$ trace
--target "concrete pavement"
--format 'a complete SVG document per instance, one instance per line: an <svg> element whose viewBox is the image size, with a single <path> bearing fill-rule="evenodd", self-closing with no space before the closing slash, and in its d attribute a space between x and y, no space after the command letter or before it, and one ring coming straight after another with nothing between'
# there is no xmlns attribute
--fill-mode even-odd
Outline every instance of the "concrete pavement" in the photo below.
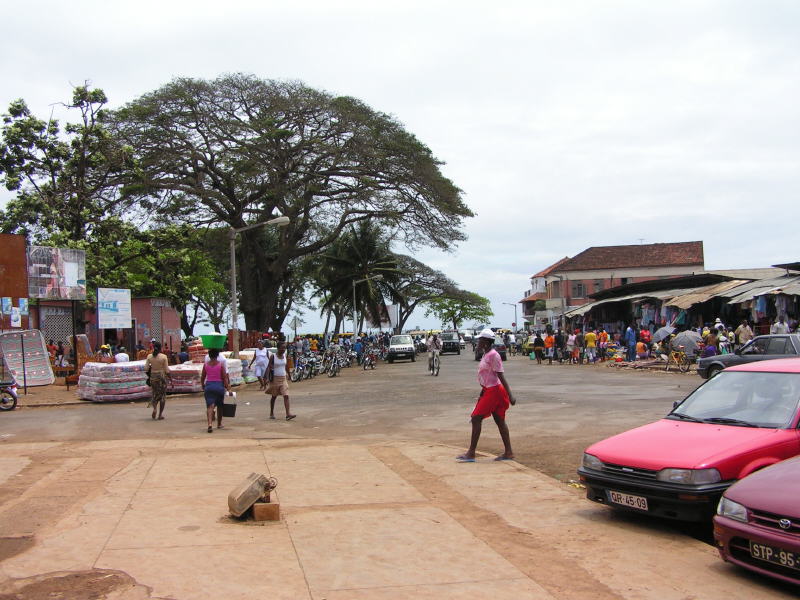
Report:
<svg viewBox="0 0 800 600"><path fill-rule="evenodd" d="M721 563L712 547L679 534L660 535L654 544L651 523L618 527L577 491L513 462L497 463L485 456L472 465L455 463L456 449L444 445L409 442L368 443L343 440L291 440L276 431L270 439L242 439L224 430L188 439L0 444L0 597L15 590L22 597L47 597L54 589L66 597L212 599L278 598L320 600L426 598L558 599L652 598L661 600L693 598L790 598L789 592ZM227 515L227 493L251 471L276 476L283 519L279 522L238 522Z"/></svg>

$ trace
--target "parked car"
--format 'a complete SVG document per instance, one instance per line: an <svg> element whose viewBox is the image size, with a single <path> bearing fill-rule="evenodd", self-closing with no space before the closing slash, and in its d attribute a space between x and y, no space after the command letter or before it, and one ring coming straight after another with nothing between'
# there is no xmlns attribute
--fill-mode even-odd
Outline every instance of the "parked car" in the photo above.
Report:
<svg viewBox="0 0 800 600"><path fill-rule="evenodd" d="M800 334L782 334L778 335L766 335L758 336L732 354L725 354L699 359L697 371L700 376L704 378L712 377L724 369L731 366L770 359L795 357L800 355Z"/></svg>
<svg viewBox="0 0 800 600"><path fill-rule="evenodd" d="M720 556L724 560L759 573L796 584L800 584L800 504L796 501L800 495L800 457L795 457L751 474L728 489L723 495L714 518L714 536Z"/></svg>
<svg viewBox="0 0 800 600"><path fill-rule="evenodd" d="M585 486L588 499L612 507L680 520L699 521L710 519L722 493L736 481L759 469L800 454L800 439L797 429L800 416L800 359L780 359L730 367L696 389L661 420L611 437L586 448L578 475Z"/></svg>
<svg viewBox="0 0 800 600"><path fill-rule="evenodd" d="M493 348L500 354L501 360L506 361L507 359L507 349L505 344L501 336L495 336L495 340L493 344ZM480 361L483 356L483 352L479 349L476 348L475 353L475 360Z"/></svg>
<svg viewBox="0 0 800 600"><path fill-rule="evenodd" d="M408 358L414 363L416 360L416 353L413 338L409 335L395 335L391 337L387 357L387 361L391 363L398 359Z"/></svg>
<svg viewBox="0 0 800 600"><path fill-rule="evenodd" d="M442 348L441 353L454 352L460 355L460 339L458 333L454 332L444 332L439 336L442 343Z"/></svg>

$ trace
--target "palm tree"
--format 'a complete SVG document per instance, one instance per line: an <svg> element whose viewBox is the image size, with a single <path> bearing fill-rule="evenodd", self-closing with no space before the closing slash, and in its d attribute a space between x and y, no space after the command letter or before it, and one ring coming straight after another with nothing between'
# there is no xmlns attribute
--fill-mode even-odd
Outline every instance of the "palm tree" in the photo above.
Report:
<svg viewBox="0 0 800 600"><path fill-rule="evenodd" d="M325 253L318 257L316 276L318 291L315 295L322 297L321 309L333 313L337 318L337 330L341 315L353 312L353 282L381 275L382 279L378 281L373 280L361 281L355 285L355 307L361 315L380 315L384 305L384 300L398 276L397 261L390 248L390 241L379 226L367 221L362 221L330 246Z"/></svg>

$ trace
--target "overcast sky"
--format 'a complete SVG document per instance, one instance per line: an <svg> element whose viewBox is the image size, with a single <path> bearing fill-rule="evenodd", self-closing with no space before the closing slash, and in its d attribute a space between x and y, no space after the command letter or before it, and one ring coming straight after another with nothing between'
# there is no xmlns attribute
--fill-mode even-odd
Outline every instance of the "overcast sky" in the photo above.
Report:
<svg viewBox="0 0 800 600"><path fill-rule="evenodd" d="M703 240L707 269L759 267L797 259L797 198L800 181L800 35L799 1L595 1L453 2L230 1L45 2L30 0L5 9L0 27L0 106L4 113L11 99L23 97L38 116L49 117L51 103L70 99L71 86L87 80L106 91L114 108L179 76L213 78L225 72L251 73L263 78L296 79L333 93L357 96L375 109L392 114L445 161L444 172L464 191L465 199L477 216L466 224L469 240L452 253L422 252L417 257L492 300L496 325L509 326L514 309L501 303L520 301L532 274L564 256L572 256L589 246ZM408 325L436 325L419 314Z"/></svg>

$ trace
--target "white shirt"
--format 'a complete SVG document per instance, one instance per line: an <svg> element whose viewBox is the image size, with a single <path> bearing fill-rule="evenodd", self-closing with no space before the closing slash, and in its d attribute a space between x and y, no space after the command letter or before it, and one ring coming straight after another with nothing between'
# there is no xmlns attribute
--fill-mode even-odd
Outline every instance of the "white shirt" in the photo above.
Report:
<svg viewBox="0 0 800 600"><path fill-rule="evenodd" d="M268 352L267 348L257 348L254 353L255 363L261 365L266 365L268 360Z"/></svg>
<svg viewBox="0 0 800 600"><path fill-rule="evenodd" d="M287 357L285 353L282 359L276 354L272 358L274 376L286 377L286 371Z"/></svg>
<svg viewBox="0 0 800 600"><path fill-rule="evenodd" d="M122 352L115 354L115 362L128 362L130 361L129 356L127 353Z"/></svg>

